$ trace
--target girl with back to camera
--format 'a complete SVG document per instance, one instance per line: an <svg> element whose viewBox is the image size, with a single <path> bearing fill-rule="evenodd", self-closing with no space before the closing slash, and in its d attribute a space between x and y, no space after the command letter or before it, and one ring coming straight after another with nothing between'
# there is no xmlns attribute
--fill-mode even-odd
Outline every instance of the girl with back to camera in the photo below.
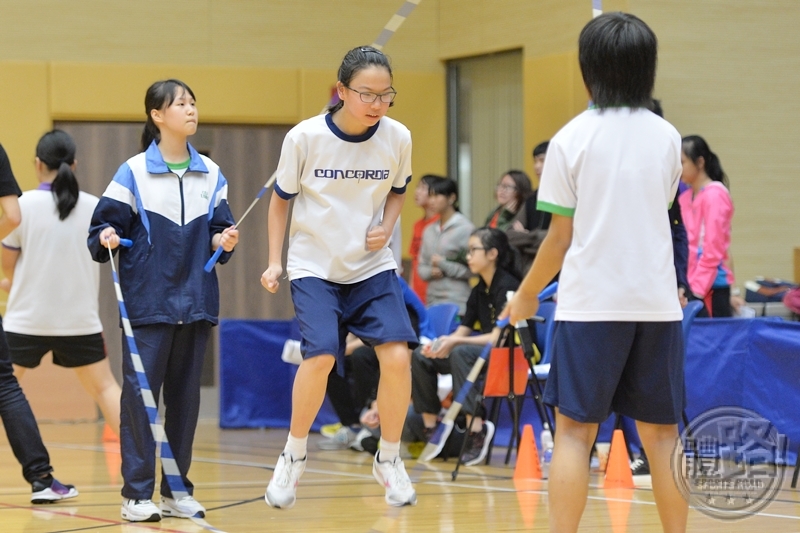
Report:
<svg viewBox="0 0 800 533"><path fill-rule="evenodd" d="M81 383L98 405L107 423L119 435L120 388L112 374L106 354L99 312L99 265L93 262L85 247L86 230L98 201L97 197L81 191L74 173L76 149L73 139L64 131L54 130L43 135L36 147L35 169L40 184L37 189L25 192L19 201L22 217L22 224L3 240L2 263L5 275L4 288L10 291L5 320L5 327L16 377L21 378L26 369L38 366L42 358L52 350L54 364L75 370Z"/></svg>
<svg viewBox="0 0 800 533"><path fill-rule="evenodd" d="M727 178L716 154L712 152L704 139L700 136L693 135L682 138L682 181L691 187L679 195L680 207L689 242L688 273L689 286L694 297L705 302L706 307L701 316L732 317L731 290L734 281L729 252L731 237L731 223L734 210L727 184Z"/></svg>
<svg viewBox="0 0 800 533"><path fill-rule="evenodd" d="M211 327L218 323L219 291L216 272L206 273L203 265L220 245L224 248L219 263L227 263L239 237L227 201L227 182L215 162L197 152L186 140L196 132L198 115L193 91L182 81L172 79L153 83L144 97L147 121L142 137L142 152L122 164L95 209L87 242L94 259L99 262L109 261L109 248L116 250L122 237L133 240L133 246L119 251L119 279L133 333L152 393L157 402L162 385L165 407L164 429L189 496L176 500L162 471L160 506L150 501L155 487L156 448L127 342L123 334L123 376L121 426L121 443L123 484L121 518L130 521L159 521L162 515L185 518L206 516L204 507L193 498L193 485L188 478L200 401L200 380L203 358Z"/></svg>
<svg viewBox="0 0 800 533"><path fill-rule="evenodd" d="M301 122L290 131L284 140L268 216L269 266L260 279L264 288L276 293L283 270L281 258L290 200L294 199L287 264L293 302L300 327L304 359L297 372L293 388L291 424L286 446L278 459L264 498L271 507L291 508L296 500L296 486L306 466L308 433L324 399L327 378L336 360L343 369L344 341L348 330L377 351L381 374L377 398L382 430L380 449L373 461L373 475L384 488L386 503L396 506L416 504L416 495L399 454L400 438L410 396L410 354L408 344L418 341L405 310L402 294L394 270L398 267L386 245L401 210L411 171L411 137L405 126L385 116L396 94L388 58L374 47L354 47L345 56L338 72L337 90L340 101L326 113Z"/></svg>

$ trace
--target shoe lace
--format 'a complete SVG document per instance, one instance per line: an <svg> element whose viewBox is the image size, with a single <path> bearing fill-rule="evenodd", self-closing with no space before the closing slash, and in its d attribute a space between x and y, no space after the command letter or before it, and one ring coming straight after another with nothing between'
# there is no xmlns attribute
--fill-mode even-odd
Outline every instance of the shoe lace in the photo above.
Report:
<svg viewBox="0 0 800 533"><path fill-rule="evenodd" d="M277 469L275 471L275 480L278 485L282 487L287 487L290 485L293 472L299 465L299 461L295 461L287 453L282 454L283 462L283 468Z"/></svg>
<svg viewBox="0 0 800 533"><path fill-rule="evenodd" d="M408 488L411 484L403 463L399 458L398 458L391 462L387 462L389 467L388 472L389 473L388 480L391 487L394 488L404 490Z"/></svg>
<svg viewBox="0 0 800 533"><path fill-rule="evenodd" d="M630 466L631 470L635 470L639 468L645 464L645 461L641 458L637 458L632 462Z"/></svg>

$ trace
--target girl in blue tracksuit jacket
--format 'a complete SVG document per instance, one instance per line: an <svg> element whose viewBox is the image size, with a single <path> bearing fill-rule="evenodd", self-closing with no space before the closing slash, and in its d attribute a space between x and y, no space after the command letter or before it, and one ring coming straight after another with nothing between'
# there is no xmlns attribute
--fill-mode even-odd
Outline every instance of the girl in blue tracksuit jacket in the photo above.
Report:
<svg viewBox="0 0 800 533"><path fill-rule="evenodd" d="M147 121L142 138L142 151L121 166L98 203L92 219L88 241L93 258L99 262L109 261L109 248L117 249L121 237L133 240L133 247L119 249L119 278L133 332L153 395L157 402L162 385L166 409L164 428L190 497L174 499L162 474L160 507L151 501L155 486L156 447L127 344L123 335L123 382L121 405L121 444L123 484L121 518L134 522L160 520L161 515L183 517L204 516L205 510L192 496L194 488L187 475L191 462L191 451L198 416L201 369L210 328L218 322L219 292L216 272L206 273L203 266L217 247L222 246L221 264L227 262L239 238L227 201L227 182L216 164L189 145L186 138L197 131L197 115L193 91L179 80L158 81L148 89L145 100Z"/></svg>

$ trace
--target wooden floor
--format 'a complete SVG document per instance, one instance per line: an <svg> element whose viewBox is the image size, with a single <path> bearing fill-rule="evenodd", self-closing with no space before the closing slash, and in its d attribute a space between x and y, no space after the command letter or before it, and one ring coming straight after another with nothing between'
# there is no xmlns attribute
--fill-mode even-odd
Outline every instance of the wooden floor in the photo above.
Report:
<svg viewBox="0 0 800 533"><path fill-rule="evenodd" d="M119 520L120 496L119 454L116 445L102 444L100 424L42 424L41 429L59 480L76 485L80 492L78 498L47 506L30 505L30 486L25 483L4 436L0 431L0 533L112 532L143 533L149 531L190 532L216 531L233 532L426 532L547 531L548 502L545 482L514 486L511 467L502 466L502 449L496 449L493 466L464 468L456 483L449 481L454 462L438 462L425 466L408 459L406 465L417 486L418 506L398 509L390 508L384 502L382 489L371 477L371 456L363 452L317 450L318 435L310 436L310 460L298 491L298 502L292 510L271 510L262 499L275 461L285 442L285 430L219 430L214 421L202 421L197 434L191 478L195 484L195 497L207 507L206 526L189 520L170 518L156 524L130 524ZM644 489L610 492L597 488L600 478L594 475L581 531L647 533L661 531L651 492ZM714 532L800 532L800 493L788 488L788 482L775 501L760 514L735 522L714 520L694 510L690 511L689 531Z"/></svg>

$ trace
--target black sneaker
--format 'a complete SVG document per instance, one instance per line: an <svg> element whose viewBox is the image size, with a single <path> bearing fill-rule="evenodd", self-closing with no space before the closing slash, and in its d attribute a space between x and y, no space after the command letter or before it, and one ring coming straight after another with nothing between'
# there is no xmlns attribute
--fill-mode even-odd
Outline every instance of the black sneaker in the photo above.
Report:
<svg viewBox="0 0 800 533"><path fill-rule="evenodd" d="M493 423L489 421L484 421L482 429L479 432L471 433L468 438L470 439L469 448L465 451L461 457L462 463L466 466L473 466L478 464L485 459L490 444L495 432L495 427Z"/></svg>
<svg viewBox="0 0 800 533"><path fill-rule="evenodd" d="M645 455L640 457L631 462L630 466L633 476L641 476L650 475L649 463Z"/></svg>
<svg viewBox="0 0 800 533"><path fill-rule="evenodd" d="M64 485L50 475L46 478L35 480L32 484L32 491L31 502L35 504L42 504L53 503L60 500L76 497L79 493L73 485Z"/></svg>

